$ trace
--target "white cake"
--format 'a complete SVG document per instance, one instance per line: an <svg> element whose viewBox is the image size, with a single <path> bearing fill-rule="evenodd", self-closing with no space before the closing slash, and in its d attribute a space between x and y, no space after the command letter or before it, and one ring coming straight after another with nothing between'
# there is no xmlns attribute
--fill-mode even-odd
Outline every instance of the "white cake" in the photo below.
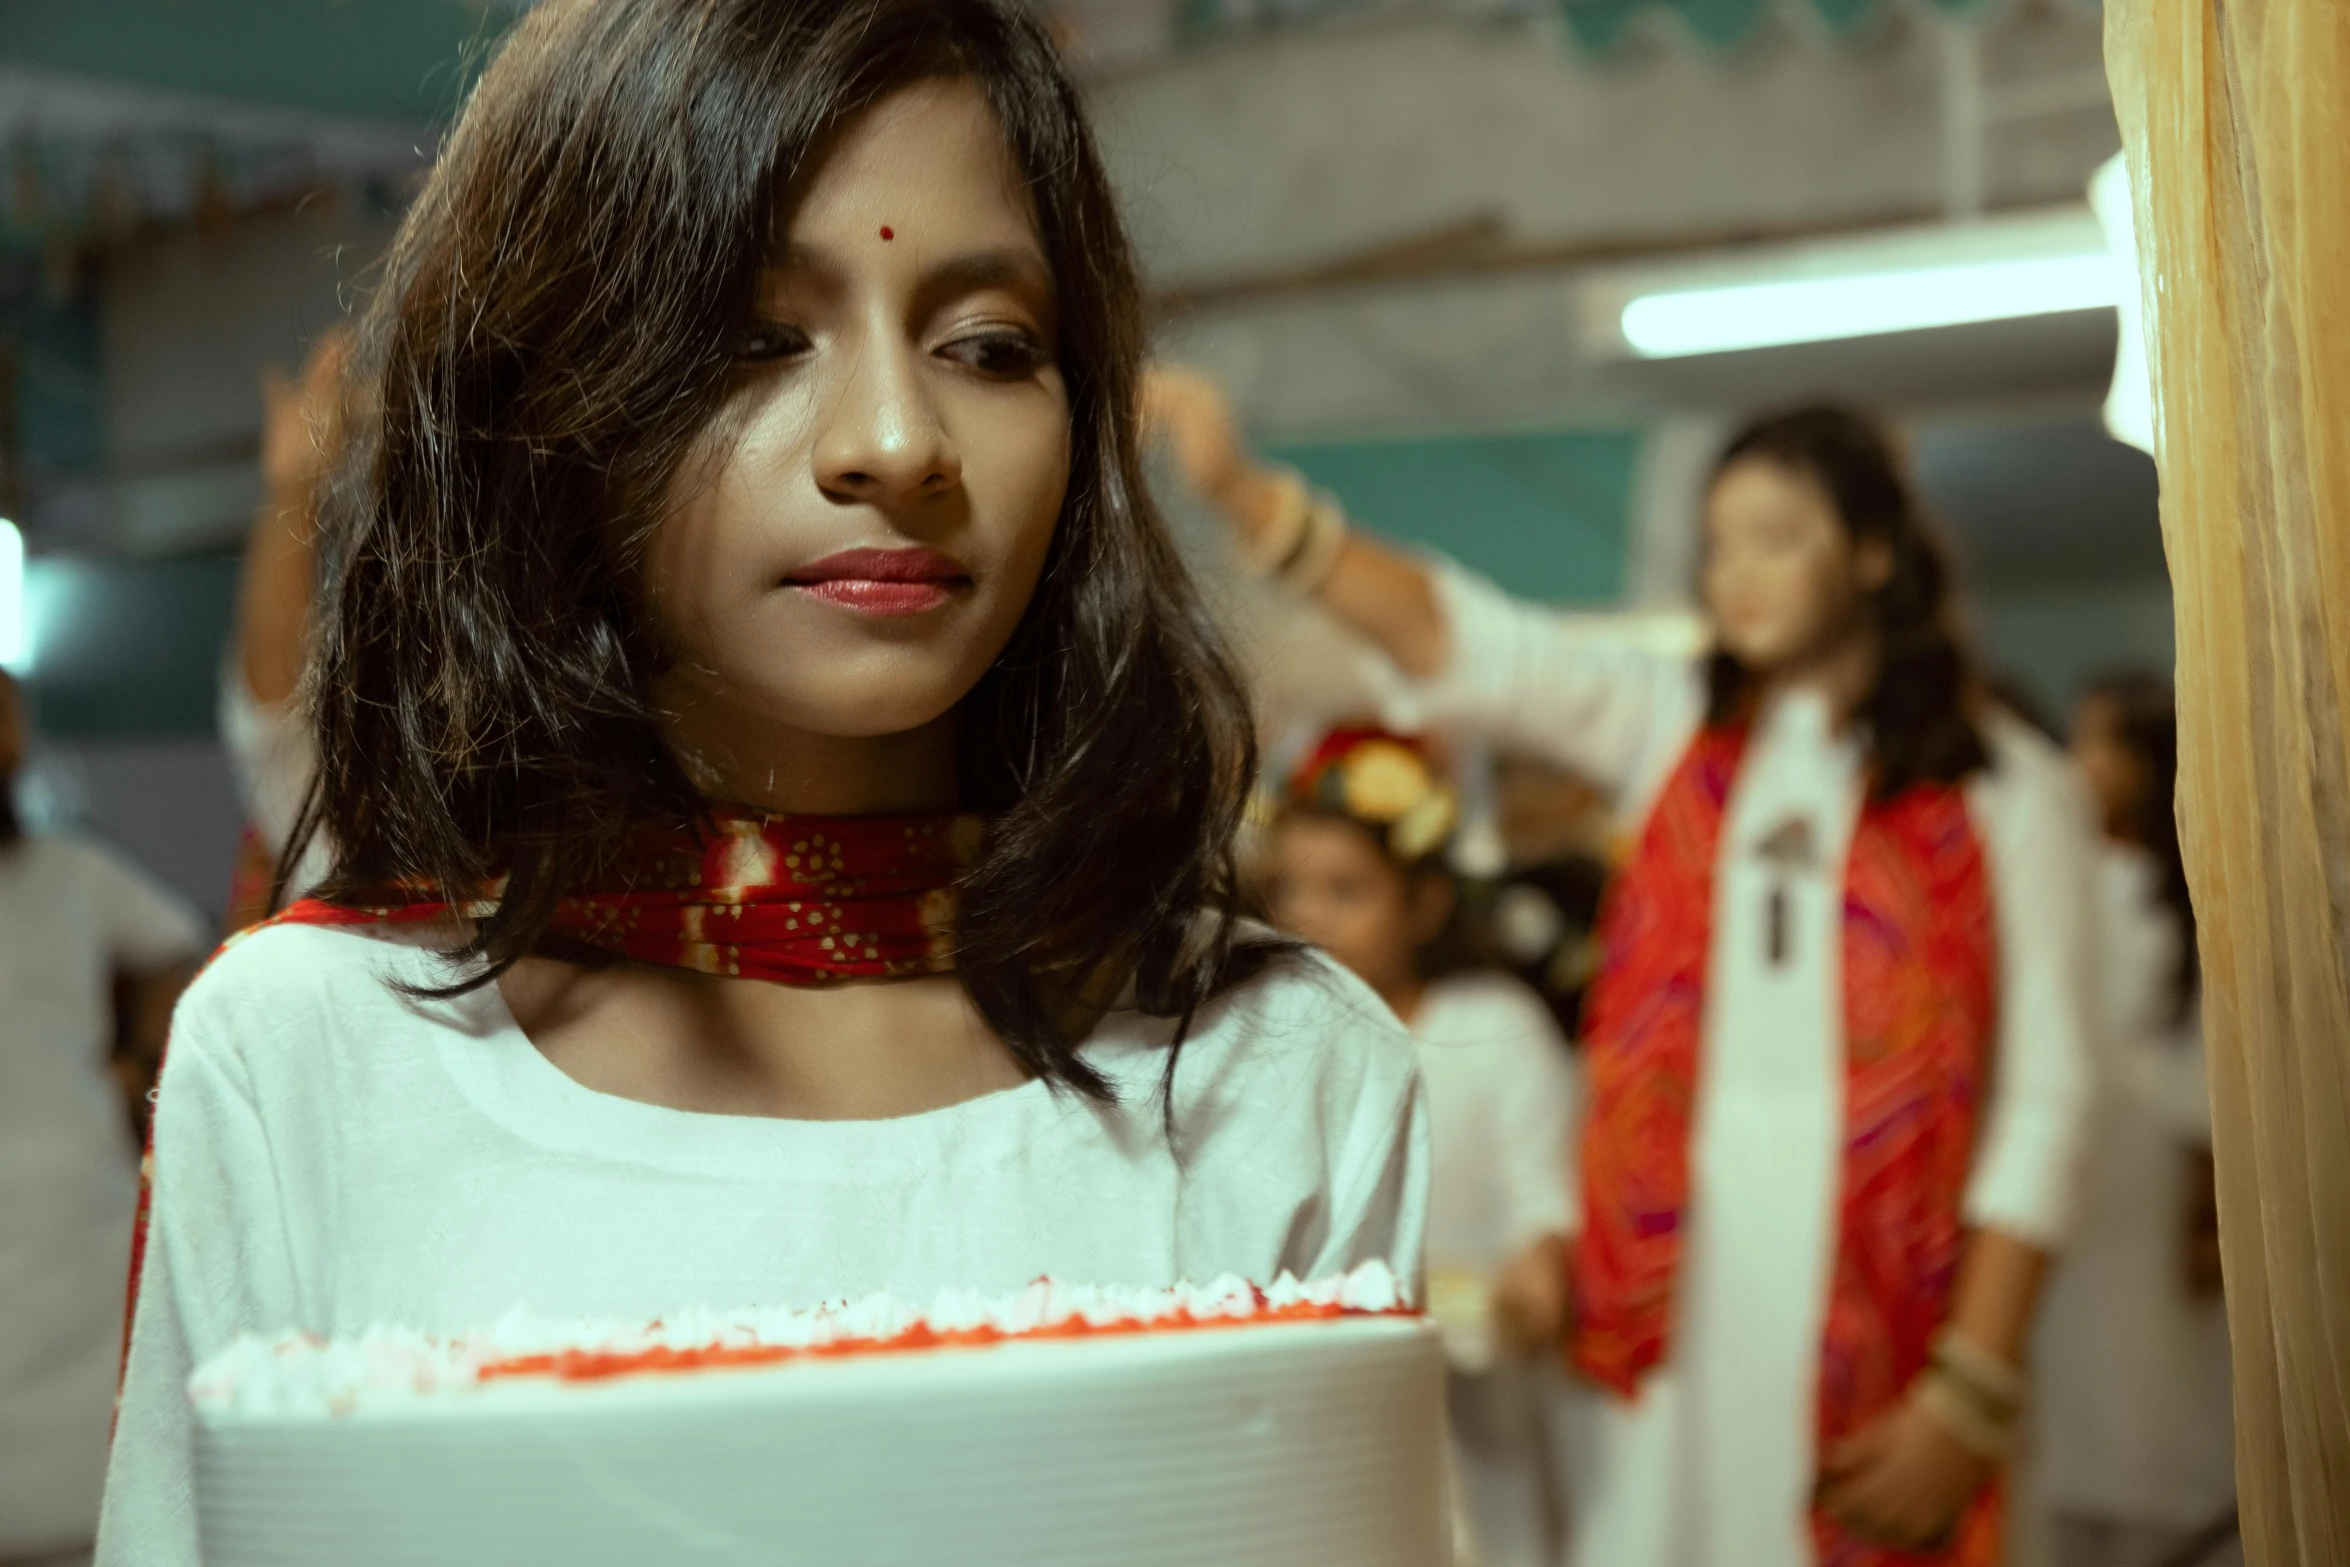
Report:
<svg viewBox="0 0 2350 1567"><path fill-rule="evenodd" d="M1004 1300L949 1295L917 1313L884 1296L810 1312L689 1312L631 1327L513 1320L454 1339L390 1330L338 1342L300 1336L243 1340L199 1368L189 1388L198 1414L199 1506L207 1567L565 1564L569 1567L795 1563L1001 1567L1435 1567L1450 1549L1441 1460L1442 1359L1432 1327L1404 1309L1393 1276L1375 1263L1341 1280L1257 1290L1237 1280L1158 1292L1038 1285Z"/></svg>

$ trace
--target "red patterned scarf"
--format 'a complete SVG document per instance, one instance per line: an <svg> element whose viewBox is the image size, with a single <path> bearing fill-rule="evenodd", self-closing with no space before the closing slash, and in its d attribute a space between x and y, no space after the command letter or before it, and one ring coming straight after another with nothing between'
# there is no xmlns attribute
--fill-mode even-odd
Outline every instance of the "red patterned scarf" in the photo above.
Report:
<svg viewBox="0 0 2350 1567"><path fill-rule="evenodd" d="M1945 1316L1965 1236L1961 1212L1995 1016L1995 934L1988 872L1959 788L1919 786L1863 810L1849 853L1843 916L1846 1066L1842 1191L1816 1406L1821 1451L1889 1411L1928 1362L1931 1335ZM1574 1252L1574 1364L1626 1397L1665 1356L1686 1210L1715 875L1726 805L1747 743L1743 728L1701 731L1664 790L1603 915L1604 964L1586 1000L1586 1056L1591 1109L1582 1147L1585 1223ZM1822 1567L1885 1567L1904 1562L1981 1563L1997 1561L1997 1492L1988 1486L1947 1550L1917 1557L1864 1544L1815 1511L1813 1525Z"/></svg>
<svg viewBox="0 0 2350 1567"><path fill-rule="evenodd" d="M973 817L767 817L741 812L718 812L697 836L645 834L618 888L580 893L557 903L551 927L555 934L644 963L792 985L943 972L952 968L953 883L980 846L981 824ZM298 902L270 923L369 925L436 923L463 916L487 906L392 891L352 903Z"/></svg>
<svg viewBox="0 0 2350 1567"><path fill-rule="evenodd" d="M556 934L648 964L802 986L952 971L956 879L977 854L984 831L979 818L966 816L772 817L718 810L699 834L644 834L616 887L568 896L557 905L551 927ZM473 902L398 890L370 896L362 907L307 898L252 929L278 924L373 926L441 923L485 911L501 889L491 888ZM129 1306L135 1314L148 1232L152 1151L144 1161L130 1260Z"/></svg>

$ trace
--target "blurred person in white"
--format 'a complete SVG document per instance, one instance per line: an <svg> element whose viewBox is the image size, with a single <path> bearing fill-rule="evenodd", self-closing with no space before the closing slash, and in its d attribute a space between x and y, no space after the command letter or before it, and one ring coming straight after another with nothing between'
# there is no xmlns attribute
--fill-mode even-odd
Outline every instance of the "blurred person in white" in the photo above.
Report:
<svg viewBox="0 0 2350 1567"><path fill-rule="evenodd" d="M1561 1250L1571 1208L1568 1160L1576 1095L1569 1054L1539 995L1505 973L1459 970L1443 950L1457 895L1444 856L1458 812L1453 792L1420 742L1372 728L1340 728L1327 734L1294 771L1274 829L1269 909L1277 927L1315 944L1370 985L1411 1030L1427 1098L1433 1143L1426 1241L1430 1307L1445 1335L1455 1472L1478 1567L1550 1567L1557 1559L1562 1508L1550 1441L1556 1382L1537 1358L1554 1350L1564 1282Z"/></svg>
<svg viewBox="0 0 2350 1567"><path fill-rule="evenodd" d="M2170 683L2149 674L2122 674L2095 683L2076 713L2071 746L2102 808L2105 836L2099 857L2105 1024L2091 1178L2079 1233L2054 1278L2035 1350L2040 1368L2035 1497L2051 1514L2058 1567L2155 1567L2179 1558L2197 1536L2224 1530L2235 1496L2229 1345L2219 1272L2195 932L2173 808L2178 731Z"/></svg>
<svg viewBox="0 0 2350 1567"><path fill-rule="evenodd" d="M228 931L240 930L267 917L284 847L292 838L315 771L314 751L299 712L298 696L316 587L316 534L319 491L342 446L344 374L349 352L349 329L338 326L319 336L297 382L275 367L264 372L261 464L265 496L248 537L241 573L234 630L221 672L219 726L246 813L226 920ZM323 877L328 856L324 843L314 843L291 872L287 896L297 896Z"/></svg>
<svg viewBox="0 0 2350 1567"><path fill-rule="evenodd" d="M122 1334L129 1244L138 1190L137 1153L124 1093L141 1094L152 1076L172 1006L208 939L197 913L104 847L78 836L26 834L16 814L13 787L30 739L24 696L14 679L0 671L0 1567L86 1561L96 1528Z"/></svg>
<svg viewBox="0 0 2350 1567"><path fill-rule="evenodd" d="M1701 590L1715 649L1698 662L1598 640L1450 564L1383 545L1348 527L1335 502L1249 457L1221 391L1190 372L1162 370L1151 395L1186 477L1231 522L1245 563L1331 609L1374 643L1391 666L1390 723L1447 728L1572 766L1604 787L1638 836L1609 893L1601 970L1586 1004L1580 1224L1569 1246L1571 1361L1601 1388L1589 1439L1573 1452L1574 1560L1585 1567L1857 1567L1993 1563L2000 1553L2003 1457L2026 1391L2022 1362L2044 1267L2071 1219L2095 1031L2092 812L2064 755L1985 698L1958 635L1948 568L1890 441L1861 415L1818 407L1758 420L1724 449L1704 499Z"/></svg>

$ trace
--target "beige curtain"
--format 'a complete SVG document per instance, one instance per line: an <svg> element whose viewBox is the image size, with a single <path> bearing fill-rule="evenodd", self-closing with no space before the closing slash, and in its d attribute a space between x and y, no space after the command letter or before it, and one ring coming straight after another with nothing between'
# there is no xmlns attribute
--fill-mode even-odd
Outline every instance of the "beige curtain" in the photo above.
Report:
<svg viewBox="0 0 2350 1567"><path fill-rule="evenodd" d="M2350 1565L2350 0L2106 0L2107 62L2131 173L2156 412L2165 540L2176 592L2181 730L2180 815L2201 928L2229 1315L2236 1359L2239 1491L2248 1556L2257 1567Z"/></svg>

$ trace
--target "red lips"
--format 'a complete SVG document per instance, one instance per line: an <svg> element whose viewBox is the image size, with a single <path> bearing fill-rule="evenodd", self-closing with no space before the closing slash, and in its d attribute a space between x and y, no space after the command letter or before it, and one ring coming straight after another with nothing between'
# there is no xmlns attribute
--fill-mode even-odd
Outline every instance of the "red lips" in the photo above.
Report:
<svg viewBox="0 0 2350 1567"><path fill-rule="evenodd" d="M911 615L941 606L969 579L968 569L951 557L929 549L914 547L899 549L860 548L842 551L789 572L784 579L788 584L828 602L865 613L880 615Z"/></svg>

